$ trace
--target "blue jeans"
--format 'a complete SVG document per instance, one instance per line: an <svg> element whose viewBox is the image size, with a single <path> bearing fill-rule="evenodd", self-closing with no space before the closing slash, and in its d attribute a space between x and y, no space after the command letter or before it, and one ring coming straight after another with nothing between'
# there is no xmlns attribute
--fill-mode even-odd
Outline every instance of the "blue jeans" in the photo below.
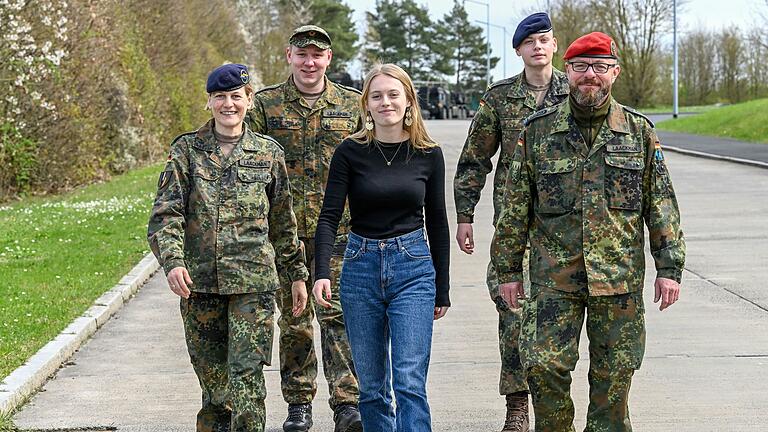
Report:
<svg viewBox="0 0 768 432"><path fill-rule="evenodd" d="M431 431L431 418L426 392L426 381L430 356L435 302L435 272L423 229L394 238L382 240L369 239L350 233L340 279L340 294L346 330L349 340L360 389L359 405L364 431L369 432L420 432ZM397 406L396 413L392 405L392 386Z"/></svg>

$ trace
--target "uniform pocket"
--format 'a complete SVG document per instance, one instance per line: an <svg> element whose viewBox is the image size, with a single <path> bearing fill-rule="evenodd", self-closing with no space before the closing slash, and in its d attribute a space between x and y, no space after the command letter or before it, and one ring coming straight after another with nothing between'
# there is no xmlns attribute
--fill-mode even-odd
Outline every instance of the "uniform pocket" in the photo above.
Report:
<svg viewBox="0 0 768 432"><path fill-rule="evenodd" d="M625 210L640 210L642 206L642 186L643 170L645 166L645 162L639 153L635 155L619 154L614 154L606 153L604 157L605 163L605 176L604 183L606 200L609 208Z"/></svg>
<svg viewBox="0 0 768 432"><path fill-rule="evenodd" d="M237 195L239 208L243 217L250 218L264 218L268 214L269 208L269 200L267 194L267 188L272 179L270 171L264 168L251 168L239 166L237 176L238 180L237 185Z"/></svg>
<svg viewBox="0 0 768 432"><path fill-rule="evenodd" d="M576 194L576 180L573 176L578 163L576 158L565 158L563 159L545 159L537 162L537 168L538 176L536 181L538 197L538 211L541 213L560 214L568 213L573 211Z"/></svg>

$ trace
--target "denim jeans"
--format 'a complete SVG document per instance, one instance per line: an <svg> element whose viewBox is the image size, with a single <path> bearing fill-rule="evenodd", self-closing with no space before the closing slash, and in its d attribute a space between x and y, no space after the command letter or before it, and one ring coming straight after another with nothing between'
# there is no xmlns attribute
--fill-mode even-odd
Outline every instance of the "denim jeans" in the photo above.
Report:
<svg viewBox="0 0 768 432"><path fill-rule="evenodd" d="M369 239L350 233L340 280L340 294L345 324L360 388L359 406L364 430L368 432L420 432L431 431L431 418L426 392L426 383L431 347L435 298L435 272L423 228L395 238L382 240ZM392 406L392 387L397 409Z"/></svg>

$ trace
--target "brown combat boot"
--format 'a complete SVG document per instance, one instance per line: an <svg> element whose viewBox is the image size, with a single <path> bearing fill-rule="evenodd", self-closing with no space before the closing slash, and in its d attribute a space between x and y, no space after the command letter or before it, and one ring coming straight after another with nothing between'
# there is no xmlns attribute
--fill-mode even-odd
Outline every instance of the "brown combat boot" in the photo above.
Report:
<svg viewBox="0 0 768 432"><path fill-rule="evenodd" d="M530 427L529 421L528 402L528 394L525 392L520 392L506 395L506 406L507 410L505 423L501 432L528 432Z"/></svg>

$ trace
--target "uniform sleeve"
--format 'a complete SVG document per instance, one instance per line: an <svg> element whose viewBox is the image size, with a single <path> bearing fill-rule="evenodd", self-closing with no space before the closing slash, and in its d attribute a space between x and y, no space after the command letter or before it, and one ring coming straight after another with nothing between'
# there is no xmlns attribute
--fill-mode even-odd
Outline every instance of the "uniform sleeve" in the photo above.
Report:
<svg viewBox="0 0 768 432"><path fill-rule="evenodd" d="M337 147L331 159L328 178L322 208L318 220L315 235L315 279L330 279L330 259L339 225L347 199L351 173L349 160L346 155L347 147L347 141L343 141L341 145Z"/></svg>
<svg viewBox="0 0 768 432"><path fill-rule="evenodd" d="M526 141L526 129L519 138L506 178L502 203L491 246L491 257L493 264L497 271L499 284L514 282L523 282L523 257L526 249L532 202L531 183L532 171Z"/></svg>
<svg viewBox="0 0 768 432"><path fill-rule="evenodd" d="M158 189L150 216L147 235L151 250L166 273L177 267L186 267L184 259L184 239L186 223L186 203L188 198L189 182L189 162L185 142L181 139L172 144L168 160L158 180Z"/></svg>
<svg viewBox="0 0 768 432"><path fill-rule="evenodd" d="M442 151L439 147L434 149L432 172L426 183L425 206L425 225L429 241L430 250L436 273L436 291L435 306L450 306L449 289L450 291L449 274L450 250L450 232L448 224L445 197L445 163Z"/></svg>
<svg viewBox="0 0 768 432"><path fill-rule="evenodd" d="M255 97L254 100L254 107L249 110L245 120L251 130L257 133L263 134L267 134L268 130L267 131L266 117L264 109L262 104L260 100Z"/></svg>
<svg viewBox="0 0 768 432"><path fill-rule="evenodd" d="M454 180L454 196L458 223L473 223L474 209L478 202L488 174L493 170L491 159L498 150L501 136L499 119L495 110L482 99L480 105L472 121L469 132L459 159Z"/></svg>
<svg viewBox="0 0 768 432"><path fill-rule="evenodd" d="M273 181L269 188L270 209L268 214L269 232L269 239L275 250L277 267L286 272L290 281L308 280L309 275L306 265L304 246L298 239L296 218L292 206L292 197L290 189L288 175L282 151L276 151L272 166Z"/></svg>
<svg viewBox="0 0 768 432"><path fill-rule="evenodd" d="M685 260L686 246L680 224L680 213L674 190L671 182L662 151L659 139L654 130L648 126L645 135L648 157L644 179L643 216L649 231L650 247L651 253L654 259L658 277L671 279L680 283Z"/></svg>

